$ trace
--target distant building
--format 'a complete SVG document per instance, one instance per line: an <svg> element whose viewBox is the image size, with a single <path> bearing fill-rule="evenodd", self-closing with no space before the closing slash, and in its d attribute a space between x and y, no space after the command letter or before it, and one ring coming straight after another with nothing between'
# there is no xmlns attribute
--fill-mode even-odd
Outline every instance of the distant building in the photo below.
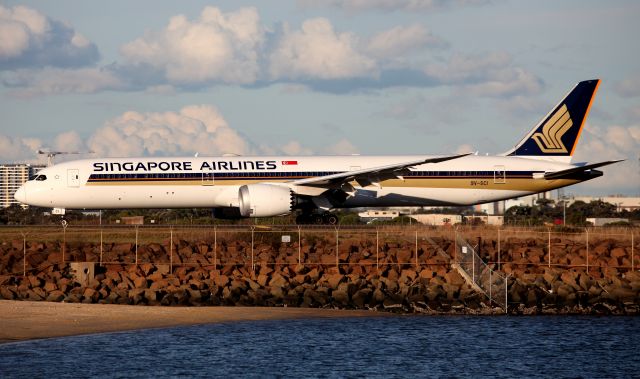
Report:
<svg viewBox="0 0 640 379"><path fill-rule="evenodd" d="M358 213L358 215L362 221L368 222L378 220L384 221L387 220L391 220L400 216L400 212L396 211L371 210L367 211Z"/></svg>
<svg viewBox="0 0 640 379"><path fill-rule="evenodd" d="M504 224L504 216L500 215L471 215L469 216L464 216L465 223L470 224L480 224L500 226Z"/></svg>
<svg viewBox="0 0 640 379"><path fill-rule="evenodd" d="M462 223L462 216L455 214L416 214L411 216L412 218L421 223L427 225L453 225L457 224Z"/></svg>
<svg viewBox="0 0 640 379"><path fill-rule="evenodd" d="M45 165L17 164L0 164L0 205L5 208L15 204L21 204L14 199L14 195L18 188L32 176L42 169L46 167Z"/></svg>
<svg viewBox="0 0 640 379"><path fill-rule="evenodd" d="M620 222L628 223L629 221L628 219L624 218L586 218L586 221L590 223L594 226L604 226L608 224Z"/></svg>
<svg viewBox="0 0 640 379"><path fill-rule="evenodd" d="M143 225L144 223L144 216L124 216L120 219L122 224L129 225Z"/></svg>

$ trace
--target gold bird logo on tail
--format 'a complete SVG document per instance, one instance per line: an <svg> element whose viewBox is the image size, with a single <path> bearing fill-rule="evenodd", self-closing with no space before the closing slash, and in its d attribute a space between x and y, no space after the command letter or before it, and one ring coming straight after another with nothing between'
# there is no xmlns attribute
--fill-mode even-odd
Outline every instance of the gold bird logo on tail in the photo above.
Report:
<svg viewBox="0 0 640 379"><path fill-rule="evenodd" d="M561 139L564 134L570 129L573 124L566 105L562 105L548 121L544 125L542 129L542 133L538 132L532 136L542 152L547 153L566 153L568 152L564 144Z"/></svg>

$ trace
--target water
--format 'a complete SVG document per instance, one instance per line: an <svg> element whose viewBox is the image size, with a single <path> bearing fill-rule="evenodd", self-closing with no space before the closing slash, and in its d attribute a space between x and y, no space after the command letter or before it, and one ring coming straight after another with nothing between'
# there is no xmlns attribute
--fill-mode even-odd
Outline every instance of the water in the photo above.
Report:
<svg viewBox="0 0 640 379"><path fill-rule="evenodd" d="M395 316L391 317L244 322L80 336L22 342L0 345L0 377L296 377L544 377L563 378L640 377L640 318L622 317L437 317Z"/></svg>

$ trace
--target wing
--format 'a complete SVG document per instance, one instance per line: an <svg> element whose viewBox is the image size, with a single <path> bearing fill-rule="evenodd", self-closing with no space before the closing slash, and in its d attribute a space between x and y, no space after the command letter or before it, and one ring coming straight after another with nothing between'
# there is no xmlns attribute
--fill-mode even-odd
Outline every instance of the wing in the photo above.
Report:
<svg viewBox="0 0 640 379"><path fill-rule="evenodd" d="M351 171L318 177L309 178L297 180L287 183L294 186L308 186L328 188L336 188L355 180L360 186L364 187L372 184L377 186L382 181L389 179L401 178L409 172L409 168L418 165L430 163L437 163L460 158L471 154L472 153L424 159L406 162Z"/></svg>
<svg viewBox="0 0 640 379"><path fill-rule="evenodd" d="M623 161L624 160L615 160L613 161L608 161L597 163L581 166L576 167L564 170L551 172L546 172L537 178L549 180L566 178L570 177L574 175L583 173L589 170Z"/></svg>

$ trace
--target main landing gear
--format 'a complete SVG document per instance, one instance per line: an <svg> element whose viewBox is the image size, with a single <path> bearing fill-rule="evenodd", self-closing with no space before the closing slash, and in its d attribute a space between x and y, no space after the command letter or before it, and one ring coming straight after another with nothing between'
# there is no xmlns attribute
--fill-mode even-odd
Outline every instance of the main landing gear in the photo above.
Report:
<svg viewBox="0 0 640 379"><path fill-rule="evenodd" d="M301 225L309 224L322 225L337 225L339 221L338 217L334 214L330 212L325 212L323 213L303 213L299 214L296 218L296 224Z"/></svg>

